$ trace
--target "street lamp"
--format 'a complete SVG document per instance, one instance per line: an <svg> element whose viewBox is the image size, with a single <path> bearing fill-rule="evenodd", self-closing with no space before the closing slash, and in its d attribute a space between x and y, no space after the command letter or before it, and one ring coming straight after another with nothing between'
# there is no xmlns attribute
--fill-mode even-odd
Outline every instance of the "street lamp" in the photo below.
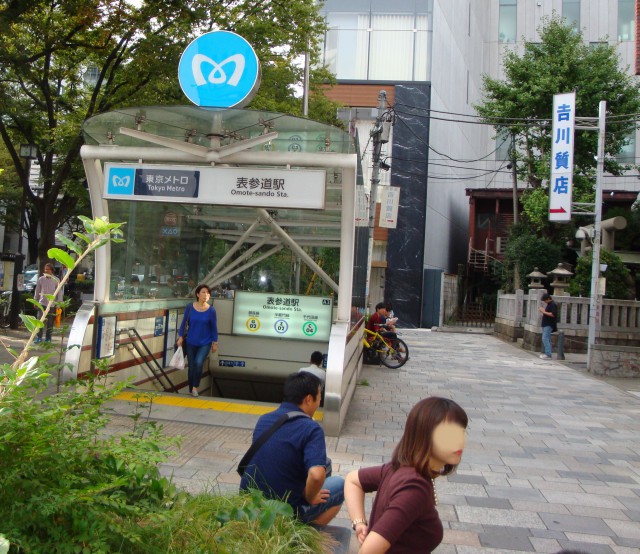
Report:
<svg viewBox="0 0 640 554"><path fill-rule="evenodd" d="M13 278L11 302L9 318L11 329L17 329L19 325L20 299L20 292L18 289L18 276L23 272L23 262L24 256L22 252L23 240L23 232L26 204L26 188L29 187L31 165L31 161L37 157L37 147L32 144L21 144L19 152L20 157L25 159L25 173L22 193L20 213L20 222L18 232L18 252L15 258Z"/></svg>

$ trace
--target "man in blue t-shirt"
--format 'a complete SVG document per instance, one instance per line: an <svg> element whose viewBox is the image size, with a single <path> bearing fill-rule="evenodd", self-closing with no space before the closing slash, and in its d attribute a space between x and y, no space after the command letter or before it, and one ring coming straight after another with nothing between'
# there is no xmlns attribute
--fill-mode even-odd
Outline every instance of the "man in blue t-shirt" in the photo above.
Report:
<svg viewBox="0 0 640 554"><path fill-rule="evenodd" d="M326 525L337 515L344 500L344 480L340 477L326 477L327 456L324 433L321 426L311 418L319 406L321 397L321 382L315 375L305 372L291 374L285 382L282 403L278 409L262 416L258 421L253 436L254 442L284 414L290 412L301 412L305 415L288 420L266 441L249 462L241 481L240 490L260 489L267 497L287 501L294 509L298 518L305 522Z"/></svg>

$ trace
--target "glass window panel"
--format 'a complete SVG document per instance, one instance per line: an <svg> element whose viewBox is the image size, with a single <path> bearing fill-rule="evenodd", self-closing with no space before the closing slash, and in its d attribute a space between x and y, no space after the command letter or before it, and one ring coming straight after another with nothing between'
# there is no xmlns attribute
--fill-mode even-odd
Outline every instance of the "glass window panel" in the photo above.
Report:
<svg viewBox="0 0 640 554"><path fill-rule="evenodd" d="M414 67L413 80L418 81L427 81L430 77L430 62L431 58L430 54L431 40L431 32L419 31L415 33L415 46Z"/></svg>
<svg viewBox="0 0 640 554"><path fill-rule="evenodd" d="M580 0L563 0L562 7L562 14L567 23L573 26L574 30L579 31L580 29Z"/></svg>
<svg viewBox="0 0 640 554"><path fill-rule="evenodd" d="M495 159L498 161L505 161L511 159L511 147L512 141L510 136L508 132L504 131L499 131L496 137L496 148Z"/></svg>
<svg viewBox="0 0 640 554"><path fill-rule="evenodd" d="M413 80L414 23L415 15L374 14L371 19L370 58L376 62L371 64L369 72L369 79L400 80Z"/></svg>
<svg viewBox="0 0 640 554"><path fill-rule="evenodd" d="M321 13L324 15L343 12L354 13L369 13L371 8L371 0L348 0L346 3L345 0L323 0L322 2L318 2L321 8Z"/></svg>
<svg viewBox="0 0 640 554"><path fill-rule="evenodd" d="M394 0L390 3L389 0L371 0L371 14L389 13L391 12L399 14L404 14L409 13L413 14L416 10L416 0ZM389 9L392 4L392 10Z"/></svg>
<svg viewBox="0 0 640 554"><path fill-rule="evenodd" d="M619 0L618 5L618 41L629 41L634 40L635 32L635 4L634 0Z"/></svg>
<svg viewBox="0 0 640 554"><path fill-rule="evenodd" d="M635 163L636 141L636 134L633 130L628 137L628 143L624 145L618 154L617 153L616 159L619 163L626 164L631 164Z"/></svg>
<svg viewBox="0 0 640 554"><path fill-rule="evenodd" d="M125 243L111 245L110 299L119 300L190 297L189 292L208 275L222 257L256 219L256 212L251 208L200 204L194 205L174 203L108 200L111 221L127 221L124 230ZM265 225L257 228L238 251L217 274L229 274L218 281L210 282L214 295L223 295L225 289L264 290L282 293L291 293L296 289L291 268L295 258L287 248L253 265L243 266L277 245L278 239L270 239L257 251L248 252L254 244L269 236L271 230ZM277 210L277 222L315 259L321 259L324 268L334 280L338 279L340 235L340 212L331 206L340 206L342 200L340 187L334 184L326 190L326 210L303 210L287 209ZM305 290L313 283L312 294L331 294L331 289L320 279L312 279L313 271L304 269L299 290ZM341 175L339 171L331 172L333 180L340 184ZM133 275L138 276L139 284L132 281Z"/></svg>
<svg viewBox="0 0 640 554"><path fill-rule="evenodd" d="M110 219L117 222L126 221L124 228L125 243L111 245L111 265L110 298L114 299L186 297L204 275L204 268L200 268L200 253L197 249L207 237L202 235L199 222L189 220L187 207L176 204L126 201L110 201ZM164 218L167 213L175 214L175 228L178 234L173 236L161 236L162 230L166 226ZM135 291L131 279L132 275L138 276L140 282Z"/></svg>
<svg viewBox="0 0 640 554"><path fill-rule="evenodd" d="M506 43L511 43L516 41L517 35L517 0L500 0L499 11L499 42Z"/></svg>
<svg viewBox="0 0 640 554"><path fill-rule="evenodd" d="M367 79L367 74L369 37L367 31L369 20L368 14L356 14L330 13L327 18L330 29L326 34L325 47L325 62L338 79Z"/></svg>

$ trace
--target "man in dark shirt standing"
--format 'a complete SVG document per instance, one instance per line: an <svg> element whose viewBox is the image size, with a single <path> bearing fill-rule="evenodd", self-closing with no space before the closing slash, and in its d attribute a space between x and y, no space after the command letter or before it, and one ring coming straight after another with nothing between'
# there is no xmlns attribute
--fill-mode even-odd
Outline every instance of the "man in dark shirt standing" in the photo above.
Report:
<svg viewBox="0 0 640 554"><path fill-rule="evenodd" d="M540 355L540 359L551 359L552 355L551 333L557 331L557 313L558 309L557 305L549 294L547 293L542 295L541 299L546 305L539 307L539 310L542 315L542 320L541 324L542 330L542 341L544 353Z"/></svg>
<svg viewBox="0 0 640 554"><path fill-rule="evenodd" d="M293 507L299 519L305 522L326 525L337 515L344 500L344 480L340 477L326 477L327 456L324 433L320 425L311 418L319 407L321 396L321 381L314 375L306 371L289 375L284 386L283 402L277 410L264 415L259 419L253 434L254 442L274 424L282 415L290 412L303 413L300 417L289 419L260 447L250 460L242 477L240 490L260 489L267 497L286 501Z"/></svg>

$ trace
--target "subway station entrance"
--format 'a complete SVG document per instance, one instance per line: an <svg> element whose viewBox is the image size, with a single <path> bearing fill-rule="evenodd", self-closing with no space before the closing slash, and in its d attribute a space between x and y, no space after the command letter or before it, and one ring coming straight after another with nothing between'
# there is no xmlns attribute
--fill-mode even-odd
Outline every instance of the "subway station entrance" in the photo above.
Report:
<svg viewBox="0 0 640 554"><path fill-rule="evenodd" d="M194 106L153 106L123 109L96 116L84 123L85 144L81 153L87 177L94 217L107 216L111 222L124 222L124 244L108 244L95 252L95 298L81 306L71 329L68 352L66 358L72 376L80 376L95 369L94 359L105 360L110 380L132 379L137 386L154 391L185 392L187 384L186 371L168 367L185 306L194 299L194 288L201 283L209 285L218 317L219 349L210 359L201 388L218 397L280 403L282 382L288 374L308 364L310 353L317 349L325 354L327 374L323 423L326 433L337 436L347 411L361 365L367 259L367 227L355 227L355 204L361 184L354 138L337 128L294 116L242 109L211 109Z"/></svg>

